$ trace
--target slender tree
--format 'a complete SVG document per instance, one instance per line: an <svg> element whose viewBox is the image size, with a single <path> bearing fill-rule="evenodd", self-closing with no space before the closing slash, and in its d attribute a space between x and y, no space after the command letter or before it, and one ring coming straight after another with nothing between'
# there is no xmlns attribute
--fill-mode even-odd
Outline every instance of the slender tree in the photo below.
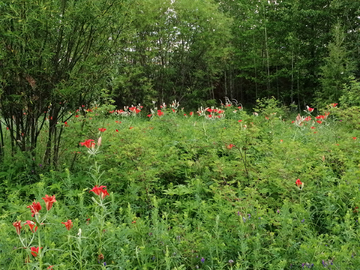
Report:
<svg viewBox="0 0 360 270"><path fill-rule="evenodd" d="M27 0L17 1L3 0L0 5L0 64L1 112L5 125L9 130L12 149L12 154L18 150L29 154L30 160L35 160L39 135L45 126L48 133L48 138L45 153L40 154L44 157L45 163L56 166L59 156L60 140L65 122L69 117L67 112L83 104L89 104L95 97L100 89L104 86L108 71L112 63L112 58L116 52L117 42L122 34L125 22L122 7L124 1L116 0L62 0L58 1L52 0L39 1Z"/></svg>

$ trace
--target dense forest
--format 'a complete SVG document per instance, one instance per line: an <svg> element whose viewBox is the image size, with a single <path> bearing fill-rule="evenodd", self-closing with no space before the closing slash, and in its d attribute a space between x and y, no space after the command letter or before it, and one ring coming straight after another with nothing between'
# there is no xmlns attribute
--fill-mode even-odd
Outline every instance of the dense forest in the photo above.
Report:
<svg viewBox="0 0 360 270"><path fill-rule="evenodd" d="M1 21L0 77L2 98L2 107L6 109L6 102L18 96L27 107L32 100L42 99L42 106L48 106L51 101L67 102L71 99L81 103L92 100L98 89L109 89L119 106L134 103L150 104L152 100L167 102L177 99L191 107L195 107L205 100L222 99L226 96L246 104L253 103L257 98L273 96L284 103L309 104L328 102L337 102L342 95L345 83L349 83L350 76L359 77L360 41L360 2L351 0L320 0L316 1L300 0L220 0L142 0L54 1L0 1Z"/></svg>

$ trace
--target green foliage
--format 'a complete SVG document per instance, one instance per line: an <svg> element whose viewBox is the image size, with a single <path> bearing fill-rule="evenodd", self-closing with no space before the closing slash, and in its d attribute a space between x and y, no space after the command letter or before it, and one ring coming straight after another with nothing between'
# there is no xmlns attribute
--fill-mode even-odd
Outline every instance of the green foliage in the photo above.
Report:
<svg viewBox="0 0 360 270"><path fill-rule="evenodd" d="M346 48L344 44L345 40L345 34L340 24L336 24L332 32L333 37L333 41L328 44L329 56L325 60L325 64L321 68L322 72L321 73L322 77L321 81L322 85L322 92L320 93L319 100L320 104L324 105L333 102L339 101L339 99L343 93L343 85L348 82L348 79L352 73L354 69L354 64L350 61L349 57L349 53Z"/></svg>
<svg viewBox="0 0 360 270"><path fill-rule="evenodd" d="M302 265L320 269L324 265L341 268L355 268L360 263L357 252L359 245L358 221L359 156L358 130L350 129L353 119L348 112L350 108L339 108L334 104L325 111L323 117L307 114L312 119L290 117L286 108L281 108L275 99L259 101L254 115L227 103L225 118L197 116L163 107L164 115L147 118L101 113L101 109L96 109L88 115L69 120L65 135L64 147L68 147L68 157L78 156L71 172L68 168L72 165L72 158L62 159L63 169L42 174L39 182L31 185L15 185L10 181L4 181L3 188L6 197L1 206L0 238L0 266L9 269L21 269L29 255L31 262L24 265L29 269L39 269L54 265L54 269L109 269L114 268L135 269L260 269L301 269ZM34 235L25 224L21 230L21 238L35 237L31 246L43 246L41 256L33 257L28 249L22 248L11 222L22 220L34 220L26 207L34 201L41 201L43 207L38 218L43 218L46 212L42 200L45 194L56 194L57 201L46 216L45 226L38 224L38 230ZM105 185L109 195L103 198L90 191L96 185ZM94 150L73 146L90 138L96 143ZM62 223L71 219L74 226L68 232ZM296 186L295 179L299 179L304 185ZM100 147L96 141L100 135L102 139ZM106 127L105 132L98 131L99 127Z"/></svg>
<svg viewBox="0 0 360 270"><path fill-rule="evenodd" d="M352 76L348 79L350 79L350 82L344 85L343 88L343 94L340 99L341 104L348 107L356 106L360 106L360 82L359 82Z"/></svg>

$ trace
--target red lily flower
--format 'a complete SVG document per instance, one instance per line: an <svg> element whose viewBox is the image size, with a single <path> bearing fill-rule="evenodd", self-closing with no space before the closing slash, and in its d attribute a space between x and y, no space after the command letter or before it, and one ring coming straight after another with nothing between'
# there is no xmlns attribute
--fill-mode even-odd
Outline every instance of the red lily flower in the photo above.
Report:
<svg viewBox="0 0 360 270"><path fill-rule="evenodd" d="M106 131L106 129L104 128L98 128L99 131L102 132Z"/></svg>
<svg viewBox="0 0 360 270"><path fill-rule="evenodd" d="M68 222L60 222L65 225L66 229L69 230L73 227L73 224L71 220L66 221Z"/></svg>
<svg viewBox="0 0 360 270"><path fill-rule="evenodd" d="M104 191L103 189L100 195L103 200L105 197L111 195L107 192L106 188Z"/></svg>
<svg viewBox="0 0 360 270"><path fill-rule="evenodd" d="M91 147L95 146L94 140L89 139L84 142L80 142L81 146L86 146L88 148L93 148Z"/></svg>
<svg viewBox="0 0 360 270"><path fill-rule="evenodd" d="M44 197L42 198L44 201L45 202L47 211L49 211L52 207L53 203L56 202L55 197L55 195L51 196L45 195L45 199Z"/></svg>
<svg viewBox="0 0 360 270"><path fill-rule="evenodd" d="M39 202L33 202L32 205L27 206L27 208L30 208L32 215L33 218L35 214L36 216L42 208Z"/></svg>
<svg viewBox="0 0 360 270"><path fill-rule="evenodd" d="M37 257L38 253L39 253L39 247L31 247L31 254L35 257ZM41 250L42 248L43 247L40 248Z"/></svg>
<svg viewBox="0 0 360 270"><path fill-rule="evenodd" d="M319 120L315 121L319 124L321 124L323 122Z"/></svg>
<svg viewBox="0 0 360 270"><path fill-rule="evenodd" d="M228 146L227 144L227 149L231 149L236 145L230 144Z"/></svg>
<svg viewBox="0 0 360 270"><path fill-rule="evenodd" d="M33 231L33 233L37 231L38 227L36 226L35 225L36 225L33 221L27 220L24 225L28 225L31 231L32 233ZM35 226L35 230L33 230L34 226Z"/></svg>
<svg viewBox="0 0 360 270"><path fill-rule="evenodd" d="M101 197L101 199L103 199L107 196L109 196L109 193L107 191L106 186L100 186L100 187L96 185L95 186L92 190L88 191L90 192L94 192L97 195Z"/></svg>
<svg viewBox="0 0 360 270"><path fill-rule="evenodd" d="M106 189L106 186L101 186L99 187L98 185L94 185L96 186L91 190L88 192L93 192L97 195L101 195L100 194L105 187Z"/></svg>
<svg viewBox="0 0 360 270"><path fill-rule="evenodd" d="M159 117L164 115L164 113L160 110L158 110L157 113Z"/></svg>
<svg viewBox="0 0 360 270"><path fill-rule="evenodd" d="M16 229L17 234L20 235L20 231L22 227L21 224L21 220L18 221L13 223L13 225Z"/></svg>
<svg viewBox="0 0 360 270"><path fill-rule="evenodd" d="M301 179L297 179L296 182L295 182L298 187L300 187L303 183L299 180Z"/></svg>

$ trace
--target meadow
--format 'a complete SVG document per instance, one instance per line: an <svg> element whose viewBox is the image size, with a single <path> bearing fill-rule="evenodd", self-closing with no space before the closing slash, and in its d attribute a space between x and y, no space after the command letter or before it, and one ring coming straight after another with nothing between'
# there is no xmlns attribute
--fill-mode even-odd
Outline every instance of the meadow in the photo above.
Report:
<svg viewBox="0 0 360 270"><path fill-rule="evenodd" d="M150 112L139 106L131 106L118 111L108 106L79 107L63 125L59 167L49 169L38 159L36 175L40 178L35 181L25 156L19 153L10 161L5 161L0 171L1 196L0 227L0 269L78 269L237 269L359 269L360 263L359 207L360 171L360 113L357 107L343 108L334 103L321 110L308 107L299 115L282 106L275 99L259 100L253 110L244 110L241 104L226 103L218 107L201 108L197 111L185 112L178 103L158 105ZM45 146L46 134L45 129L40 139L39 152Z"/></svg>

